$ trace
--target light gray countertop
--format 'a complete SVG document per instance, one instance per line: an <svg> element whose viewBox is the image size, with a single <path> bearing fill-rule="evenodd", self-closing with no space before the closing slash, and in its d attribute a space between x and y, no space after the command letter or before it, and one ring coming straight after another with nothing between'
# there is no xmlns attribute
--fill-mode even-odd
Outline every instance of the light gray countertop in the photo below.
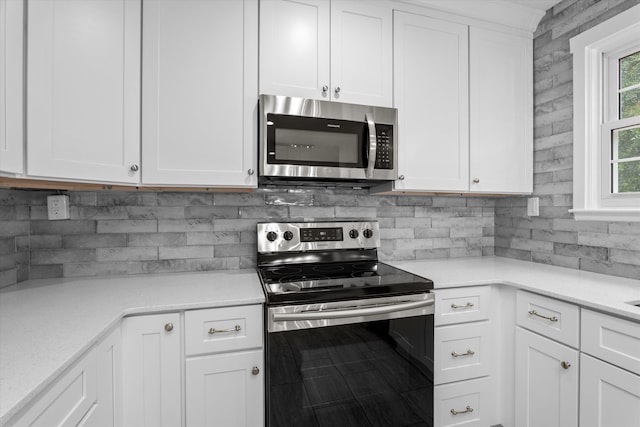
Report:
<svg viewBox="0 0 640 427"><path fill-rule="evenodd" d="M264 303L264 295L255 270L148 275L117 277L38 280L29 281L0 292L0 426L17 413L80 357L87 350L104 336L126 315ZM625 303L629 301L640 301L640 281L498 257L482 257L435 260L388 262L395 266L433 280L436 289L487 284L504 284L554 297L640 322L640 308Z"/></svg>
<svg viewBox="0 0 640 427"><path fill-rule="evenodd" d="M640 321L640 308L626 302L640 303L640 280L624 278L543 264L498 257L478 257L476 258L460 258L433 260L388 262L392 265L410 272L433 280L436 289L487 284L505 284L560 299L636 321Z"/></svg>
<svg viewBox="0 0 640 427"><path fill-rule="evenodd" d="M264 295L255 270L232 270L228 271L93 278L32 280L0 292L0 425L4 424L85 352L127 315L263 303Z"/></svg>

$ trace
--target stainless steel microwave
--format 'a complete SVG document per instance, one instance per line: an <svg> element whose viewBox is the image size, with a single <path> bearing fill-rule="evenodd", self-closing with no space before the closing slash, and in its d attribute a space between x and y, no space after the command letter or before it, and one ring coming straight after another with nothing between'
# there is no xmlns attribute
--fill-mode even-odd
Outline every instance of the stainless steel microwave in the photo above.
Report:
<svg viewBox="0 0 640 427"><path fill-rule="evenodd" d="M260 95L259 104L259 167L260 181L264 183L284 181L296 184L313 183L332 183L338 185L342 182L364 186L397 179L397 110L393 108L378 107L282 96Z"/></svg>

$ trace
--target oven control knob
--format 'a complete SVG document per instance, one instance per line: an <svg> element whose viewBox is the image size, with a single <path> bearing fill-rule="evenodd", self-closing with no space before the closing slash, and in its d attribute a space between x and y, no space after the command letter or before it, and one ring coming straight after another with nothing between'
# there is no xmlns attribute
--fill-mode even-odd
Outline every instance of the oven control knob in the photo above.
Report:
<svg viewBox="0 0 640 427"><path fill-rule="evenodd" d="M293 232L289 231L285 231L283 235L284 239L287 241L288 241L292 240L294 236Z"/></svg>
<svg viewBox="0 0 640 427"><path fill-rule="evenodd" d="M271 231L267 233L267 240L271 242L275 241L277 238L278 237L276 232L272 231Z"/></svg>
<svg viewBox="0 0 640 427"><path fill-rule="evenodd" d="M353 229L349 231L349 235L352 239L356 239L359 235L359 234L358 230L354 229Z"/></svg>
<svg viewBox="0 0 640 427"><path fill-rule="evenodd" d="M370 229L367 229L363 230L363 236L366 238L371 238L373 235L373 231Z"/></svg>

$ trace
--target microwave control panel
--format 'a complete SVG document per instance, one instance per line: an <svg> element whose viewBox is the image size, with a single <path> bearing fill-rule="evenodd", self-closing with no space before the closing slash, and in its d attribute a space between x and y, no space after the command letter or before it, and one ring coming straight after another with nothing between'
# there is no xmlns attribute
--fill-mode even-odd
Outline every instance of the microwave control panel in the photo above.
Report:
<svg viewBox="0 0 640 427"><path fill-rule="evenodd" d="M377 169L393 169L394 160L393 157L393 126L382 124L376 124L377 145L375 167Z"/></svg>

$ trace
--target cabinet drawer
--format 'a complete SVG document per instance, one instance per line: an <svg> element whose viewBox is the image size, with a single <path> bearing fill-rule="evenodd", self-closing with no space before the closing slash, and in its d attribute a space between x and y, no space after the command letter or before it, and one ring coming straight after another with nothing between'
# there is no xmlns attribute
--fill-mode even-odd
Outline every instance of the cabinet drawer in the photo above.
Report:
<svg viewBox="0 0 640 427"><path fill-rule="evenodd" d="M578 349L579 345L579 307L575 305L539 295L523 291L518 291L516 295L516 320L518 325Z"/></svg>
<svg viewBox="0 0 640 427"><path fill-rule="evenodd" d="M200 310L185 311L185 352L187 356L191 355L231 351L253 348L261 348L263 337L263 313L261 305L253 305L249 306L230 307Z"/></svg>
<svg viewBox="0 0 640 427"><path fill-rule="evenodd" d="M79 424L87 412L97 403L97 378L96 374L97 366L96 350L93 349L59 379L26 413L18 418L15 424L9 423L9 425L18 426L75 426Z"/></svg>
<svg viewBox="0 0 640 427"><path fill-rule="evenodd" d="M436 326L457 323L484 320L489 319L490 302L489 304L490 286L473 287L445 289L435 291L435 317L434 322Z"/></svg>
<svg viewBox="0 0 640 427"><path fill-rule="evenodd" d="M640 375L640 323L637 323L584 309L582 310L581 347L582 351Z"/></svg>
<svg viewBox="0 0 640 427"><path fill-rule="evenodd" d="M436 352L434 356L434 384L440 384L477 377L489 375L492 352L491 335L491 322L485 322L439 327L435 329L435 346Z"/></svg>
<svg viewBox="0 0 640 427"><path fill-rule="evenodd" d="M441 427L456 426L463 425L467 427L477 426L478 427L485 427L490 425L492 416L490 407L491 403L491 383L489 377L438 386L434 387L434 425Z"/></svg>

